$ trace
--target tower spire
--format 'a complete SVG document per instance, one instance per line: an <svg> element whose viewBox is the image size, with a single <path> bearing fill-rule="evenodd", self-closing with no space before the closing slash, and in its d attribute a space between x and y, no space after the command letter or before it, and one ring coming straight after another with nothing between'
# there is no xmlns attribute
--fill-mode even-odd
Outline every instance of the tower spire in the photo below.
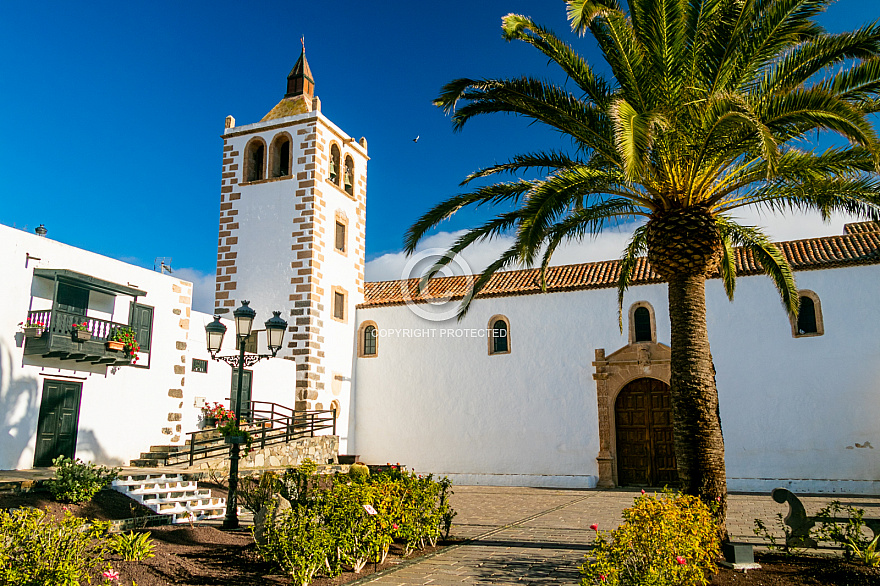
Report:
<svg viewBox="0 0 880 586"><path fill-rule="evenodd" d="M314 96L314 82L311 71L306 58L305 53L304 37L301 37L302 51L300 56L287 78L287 92L284 98L304 95L310 98Z"/></svg>

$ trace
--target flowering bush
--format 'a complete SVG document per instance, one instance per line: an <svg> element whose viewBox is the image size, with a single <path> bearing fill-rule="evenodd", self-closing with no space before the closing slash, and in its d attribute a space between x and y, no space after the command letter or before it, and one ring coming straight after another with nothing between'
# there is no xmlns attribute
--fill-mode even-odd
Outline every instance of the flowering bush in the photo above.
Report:
<svg viewBox="0 0 880 586"><path fill-rule="evenodd" d="M202 408L202 414L204 418L214 418L221 422L235 419L235 415L233 411L226 409L221 403L215 402L210 406L207 405Z"/></svg>
<svg viewBox="0 0 880 586"><path fill-rule="evenodd" d="M139 343L133 330L127 327L121 327L114 330L109 340L123 343L123 350L126 356L130 358L133 364L137 363L138 359L138 353L140 349Z"/></svg>
<svg viewBox="0 0 880 586"><path fill-rule="evenodd" d="M582 586L643 584L679 586L704 585L708 583L708 575L714 572L720 544L718 529L711 509L696 497L665 491L659 495L643 494L636 498L633 507L623 510L624 523L610 533L600 532L596 523L590 526L597 534L592 560L588 559L581 568Z"/></svg>

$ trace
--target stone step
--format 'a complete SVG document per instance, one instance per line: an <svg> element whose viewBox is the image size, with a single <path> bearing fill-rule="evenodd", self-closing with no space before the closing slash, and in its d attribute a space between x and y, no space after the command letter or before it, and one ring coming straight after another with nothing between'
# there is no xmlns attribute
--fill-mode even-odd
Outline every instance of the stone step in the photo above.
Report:
<svg viewBox="0 0 880 586"><path fill-rule="evenodd" d="M160 460L154 459L144 459L134 459L130 461L130 466L134 467L155 468L160 467ZM165 461L161 460L161 465L164 465Z"/></svg>
<svg viewBox="0 0 880 586"><path fill-rule="evenodd" d="M209 519L221 519L226 515L225 499L213 496L209 489L199 489L196 481L184 480L181 474L139 474L120 477L112 483L112 488L136 500L157 513L171 517L171 522L177 524Z"/></svg>
<svg viewBox="0 0 880 586"><path fill-rule="evenodd" d="M160 472L160 473L126 474L118 476L114 484L122 485L139 484L145 482L180 482L184 481L183 476L178 473L168 474Z"/></svg>
<svg viewBox="0 0 880 586"><path fill-rule="evenodd" d="M182 447L178 445L157 445L155 446L150 446L149 450L152 452L173 453L179 451Z"/></svg>
<svg viewBox="0 0 880 586"><path fill-rule="evenodd" d="M139 486L135 485L129 487L125 494L134 495L145 495L162 493L195 491L199 490L196 482L192 481L187 483L181 483L177 485L167 484L151 484Z"/></svg>
<svg viewBox="0 0 880 586"><path fill-rule="evenodd" d="M140 455L140 459L150 459L163 460L167 459L173 452L155 451L150 451L148 452L142 452Z"/></svg>

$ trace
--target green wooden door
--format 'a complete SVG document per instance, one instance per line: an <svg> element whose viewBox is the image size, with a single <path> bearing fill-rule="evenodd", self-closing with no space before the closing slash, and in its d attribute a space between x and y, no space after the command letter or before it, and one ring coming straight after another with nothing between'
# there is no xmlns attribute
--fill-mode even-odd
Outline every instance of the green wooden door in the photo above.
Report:
<svg viewBox="0 0 880 586"><path fill-rule="evenodd" d="M139 344L142 352L149 352L150 348L153 316L153 307L134 303L131 306L130 318L129 322Z"/></svg>
<svg viewBox="0 0 880 586"><path fill-rule="evenodd" d="M250 408L250 404L252 392L252 371L245 369L243 373L242 388L241 395L242 401L241 418L250 422L251 417ZM234 413L237 399L238 369L232 368L231 393L231 397L230 408Z"/></svg>
<svg viewBox="0 0 880 586"><path fill-rule="evenodd" d="M38 423L36 448L34 463L35 467L51 466L53 459L60 455L73 458L75 453L82 387L82 383L46 379L44 383Z"/></svg>

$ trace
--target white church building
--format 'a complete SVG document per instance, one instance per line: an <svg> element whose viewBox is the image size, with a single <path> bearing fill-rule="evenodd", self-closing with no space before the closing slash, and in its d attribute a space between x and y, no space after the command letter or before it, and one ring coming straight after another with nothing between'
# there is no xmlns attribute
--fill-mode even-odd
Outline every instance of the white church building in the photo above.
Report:
<svg viewBox="0 0 880 586"><path fill-rule="evenodd" d="M591 488L675 484L669 404L669 329L666 287L644 261L625 299L623 334L617 322L617 261L552 267L543 292L534 269L496 274L461 321L442 313L441 296L454 307L467 292L468 276L435 279L424 297L417 292L417 280L364 282L368 143L351 137L323 114L304 53L289 74L285 96L260 122L239 126L230 115L224 132L215 301L215 313L225 320L244 298L262 313L280 309L290 329L279 357L252 367L250 398L307 410L336 409L341 450L370 463L400 462L417 471L448 475L457 483ZM191 310L192 284L9 228L0 228L3 270L10 280L0 333L0 469L46 465L46 445L60 445L85 459L119 465L157 443L181 444L197 426L200 405L228 398L230 370L207 356L203 327L212 317ZM880 340L873 325L880 282L880 224L867 222L847 225L842 235L781 243L801 288L802 316L793 324L780 306L774 286L749 256L737 253L739 278L735 302L729 302L718 279L707 282L708 327L716 370L730 490L767 491L779 485L801 492L880 493ZM95 345L89 353L70 345L70 319L134 325L145 357L133 365ZM44 310L54 337L43 342L15 331L17 323ZM101 325L90 326L101 344Z"/></svg>

